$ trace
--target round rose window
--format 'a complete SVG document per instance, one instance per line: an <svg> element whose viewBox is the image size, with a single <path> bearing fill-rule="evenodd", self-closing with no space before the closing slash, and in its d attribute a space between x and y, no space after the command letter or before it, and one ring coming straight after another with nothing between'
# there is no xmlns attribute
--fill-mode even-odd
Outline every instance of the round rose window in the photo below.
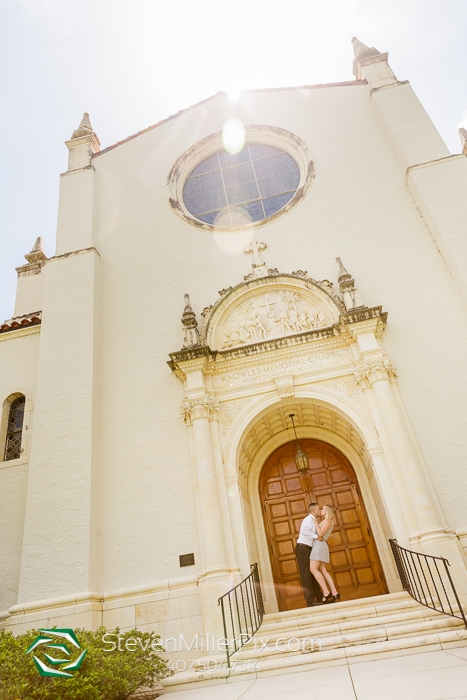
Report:
<svg viewBox="0 0 467 700"><path fill-rule="evenodd" d="M235 227L263 220L273 215L285 206L294 195L299 185L300 173L297 163L288 153L276 147L262 144L249 143L237 154L233 155L221 150L206 158L192 170L183 187L183 202L189 213L200 221L218 227Z"/></svg>

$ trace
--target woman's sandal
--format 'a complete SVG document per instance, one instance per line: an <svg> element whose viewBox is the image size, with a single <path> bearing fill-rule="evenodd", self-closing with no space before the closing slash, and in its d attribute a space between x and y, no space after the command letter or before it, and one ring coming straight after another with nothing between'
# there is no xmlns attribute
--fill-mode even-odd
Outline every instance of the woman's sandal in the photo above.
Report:
<svg viewBox="0 0 467 700"><path fill-rule="evenodd" d="M332 602L340 602L340 593L337 593L334 597L333 595Z"/></svg>
<svg viewBox="0 0 467 700"><path fill-rule="evenodd" d="M332 594L332 592L328 592L330 593L326 596L323 596L323 603L329 603L334 602L334 597Z"/></svg>

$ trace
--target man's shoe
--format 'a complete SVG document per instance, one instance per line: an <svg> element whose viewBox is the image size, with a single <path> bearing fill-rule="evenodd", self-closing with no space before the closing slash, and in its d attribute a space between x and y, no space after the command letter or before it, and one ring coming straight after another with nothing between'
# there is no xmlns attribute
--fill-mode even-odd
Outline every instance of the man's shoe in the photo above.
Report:
<svg viewBox="0 0 467 700"><path fill-rule="evenodd" d="M324 602L315 600L315 601L307 603L307 607L312 607L324 605Z"/></svg>

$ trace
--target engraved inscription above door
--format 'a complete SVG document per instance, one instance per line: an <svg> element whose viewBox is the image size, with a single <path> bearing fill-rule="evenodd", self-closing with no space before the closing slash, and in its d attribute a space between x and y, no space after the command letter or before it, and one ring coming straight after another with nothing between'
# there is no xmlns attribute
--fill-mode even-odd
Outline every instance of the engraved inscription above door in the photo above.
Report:
<svg viewBox="0 0 467 700"><path fill-rule="evenodd" d="M334 530L329 540L331 562L328 566L343 600L349 600L386 593L387 589L366 513L359 491L354 472L348 460L340 451L328 444L318 440L302 439L299 446L307 455L310 469L306 477L298 472L295 462L296 442L289 443L277 449L268 459L262 471L260 482L260 492L272 566L280 610L294 609L305 606L294 549L302 520L307 514L307 504L314 500L320 505L330 504L335 508Z"/></svg>

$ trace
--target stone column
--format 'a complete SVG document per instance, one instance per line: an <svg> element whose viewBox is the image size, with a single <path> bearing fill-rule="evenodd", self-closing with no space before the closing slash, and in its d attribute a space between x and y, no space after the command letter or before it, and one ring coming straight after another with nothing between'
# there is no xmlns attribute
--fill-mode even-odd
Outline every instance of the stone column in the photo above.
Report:
<svg viewBox="0 0 467 700"><path fill-rule="evenodd" d="M255 563L255 559L251 559L248 546L244 516L242 505L242 498L240 492L239 479L237 475L227 477L226 483L230 516L231 522L237 524L232 530L233 539L236 555L236 561L240 569L242 579L249 575L251 564Z"/></svg>
<svg viewBox="0 0 467 700"><path fill-rule="evenodd" d="M433 490L428 472L414 443L415 438L411 436L402 407L396 395L395 378L395 367L389 358L382 354L375 357L376 343L366 343L361 335L357 340L363 359L355 375L364 388L385 452L388 457L394 489L399 498L408 530L408 547L413 550L436 556L442 556L449 560L451 567L450 571L459 594L464 602L467 603L467 568L457 537L447 526Z"/></svg>
<svg viewBox="0 0 467 700"><path fill-rule="evenodd" d="M218 415L216 410L213 415L213 419L210 421L213 450L215 461L219 500L221 512L228 567L233 578L235 577L235 584L241 582L240 573L236 561L233 535L233 531L229 507L226 481L225 476L220 441Z"/></svg>
<svg viewBox="0 0 467 700"><path fill-rule="evenodd" d="M437 504L433 500L427 481L427 476L424 472L406 429L404 420L398 407L391 383L395 370L394 366L388 358L383 358L363 364L359 371L358 378L372 387L384 426L386 430L397 465L400 476L410 497L410 507L415 518L410 523L412 527L415 521L419 532L411 532L411 537L417 537L424 533L439 531L445 531L446 525L439 516Z"/></svg>
<svg viewBox="0 0 467 700"><path fill-rule="evenodd" d="M387 505L388 519L394 534L402 546L409 546L409 534L418 530L417 523L406 490L405 485L399 470L397 461L394 455L389 437L378 406L373 388L369 382L362 382L364 394L366 398L384 451L384 455L372 455L374 469L381 491L381 495Z"/></svg>
<svg viewBox="0 0 467 700"><path fill-rule="evenodd" d="M217 639L224 637L221 613L217 599L231 588L228 561L225 543L222 511L216 474L216 465L211 433L210 421L218 409L218 402L213 396L205 394L197 397L183 399L182 412L187 423L192 426L194 457L196 468L200 532L200 537L204 554L204 569L200 577L200 586L206 634L214 634Z"/></svg>

